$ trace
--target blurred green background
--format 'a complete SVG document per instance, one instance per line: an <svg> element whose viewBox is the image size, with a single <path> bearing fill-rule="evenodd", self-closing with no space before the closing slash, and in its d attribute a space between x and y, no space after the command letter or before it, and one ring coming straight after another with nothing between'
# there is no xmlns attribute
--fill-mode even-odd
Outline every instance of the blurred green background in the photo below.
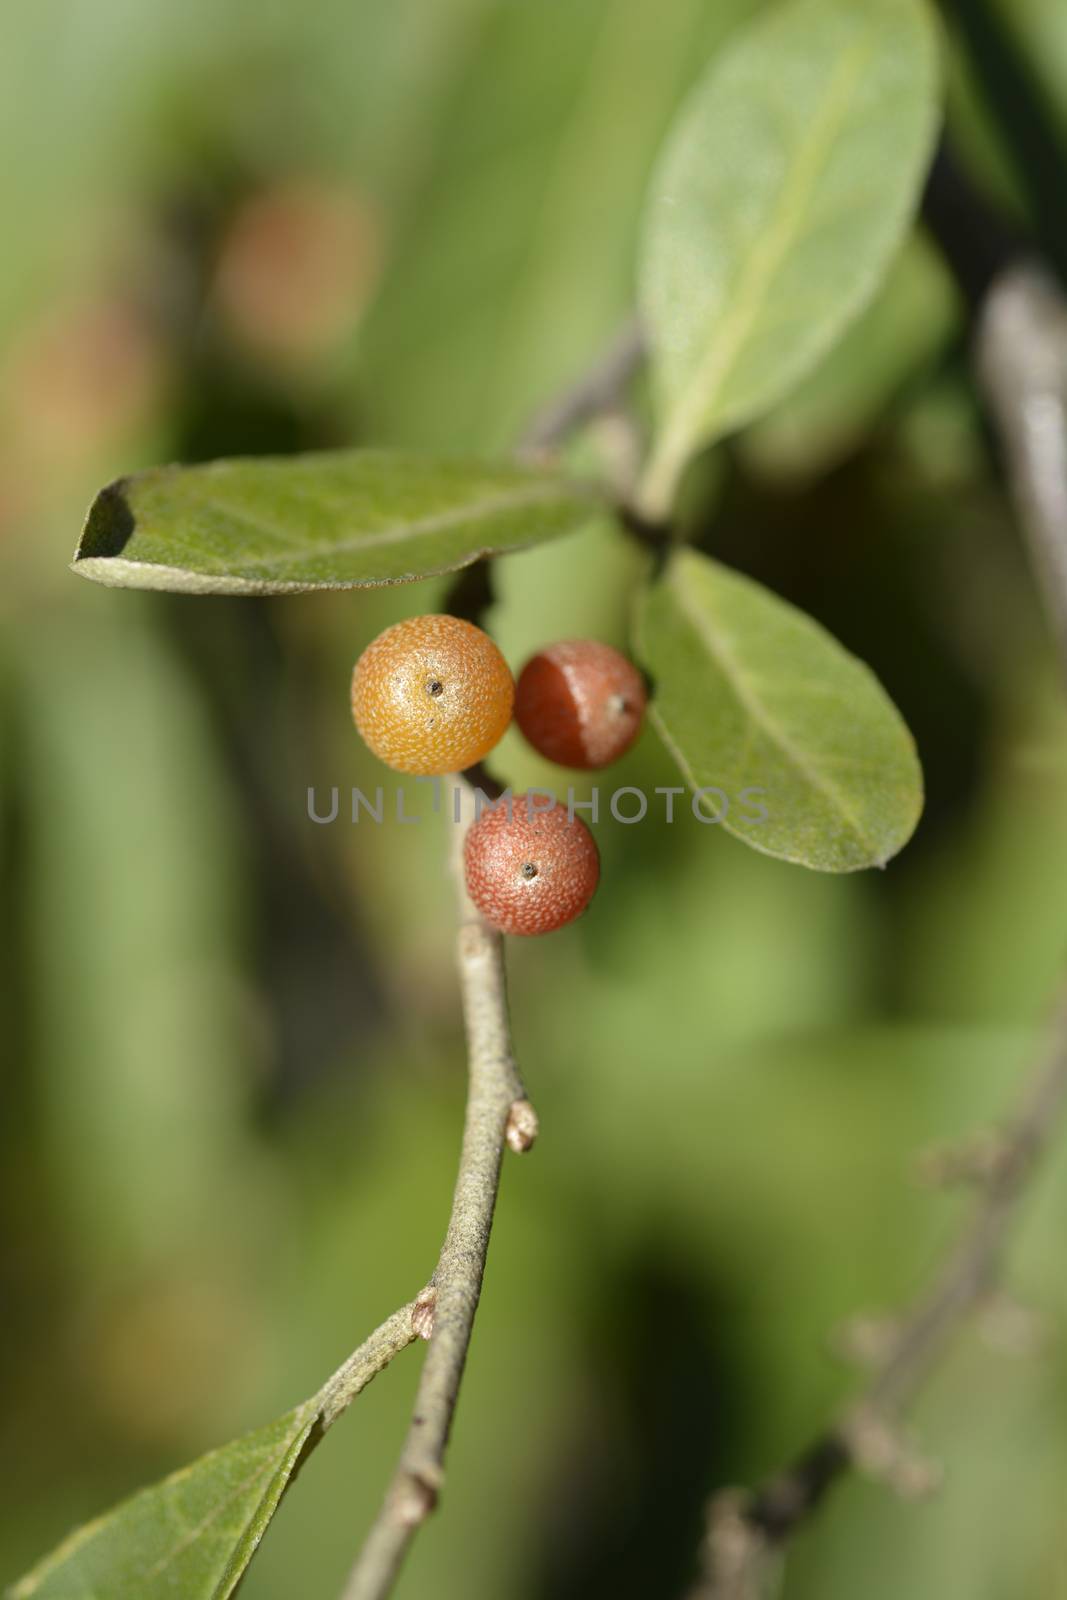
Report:
<svg viewBox="0 0 1067 1600"><path fill-rule="evenodd" d="M256 601L117 594L79 582L66 570L85 504L108 478L152 461L374 441L493 452L603 344L632 300L632 244L650 160L680 94L754 0L318 0L314 3L8 0L0 65L0 808L2 1079L0 1579L12 1578L78 1520L311 1392L362 1336L427 1277L446 1218L462 1115L463 1063L440 828L310 823L305 792L384 780L350 728L347 675L358 650L389 621L441 604L442 585ZM762 858L684 815L674 827L600 825L604 884L580 925L512 951L515 1036L544 1130L535 1155L508 1165L442 1511L421 1536L398 1593L461 1600L672 1596L690 1575L707 1490L764 1475L803 1443L854 1379L828 1353L840 1320L908 1297L951 1235L961 1203L915 1184L915 1152L999 1113L1030 1050L1067 953L1067 722L1037 606L969 377L961 307L935 248L917 231L875 306L803 391L709 462L694 488L693 537L813 612L877 670L915 731L928 777L928 810L912 846L883 874L823 879ZM1067 1163L1057 1160L1038 1188L1008 1277L1047 1331L1023 1357L1003 1353L989 1318L965 1338L916 1417L923 1444L947 1465L944 1491L919 1507L851 1482L796 1544L783 1592L792 1600L991 1600L1067 1596L1067 1372L1062 1229ZM251 1600L334 1595L388 1476L418 1368L412 1353L370 1390L299 1477L241 1591ZM579 632L623 642L636 556L608 527L501 564L490 625L515 668L537 643ZM968 57L950 26L950 128L975 178L1019 218L1042 224ZM1004 0L998 16L1051 126L1067 138L1067 14L1060 0ZM671 784L676 774L651 730L619 771L619 782ZM560 781L509 734L496 763L511 782Z"/></svg>

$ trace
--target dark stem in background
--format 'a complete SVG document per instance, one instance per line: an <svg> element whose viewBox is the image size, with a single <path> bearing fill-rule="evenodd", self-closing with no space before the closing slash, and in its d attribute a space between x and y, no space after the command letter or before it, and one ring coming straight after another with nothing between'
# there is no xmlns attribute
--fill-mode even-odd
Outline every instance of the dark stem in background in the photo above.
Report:
<svg viewBox="0 0 1067 1600"><path fill-rule="evenodd" d="M1067 302L1049 271L1033 256L1032 248L1007 226L944 144L935 161L922 212L972 310L975 366L1028 548L1029 556L1058 649L1063 674L1067 679Z"/></svg>
<svg viewBox="0 0 1067 1600"><path fill-rule="evenodd" d="M1046 271L1038 263L1025 263L1006 272L990 291L980 317L976 342L976 367L1000 440L1005 466L1051 628L1057 643L1061 672L1067 688L1067 303Z"/></svg>
<svg viewBox="0 0 1067 1600"><path fill-rule="evenodd" d="M608 345L574 383L536 417L521 439L518 448L519 458L528 460L551 454L584 424L614 409L625 390L644 362L646 351L646 341L639 321L634 314L617 332Z"/></svg>
<svg viewBox="0 0 1067 1600"><path fill-rule="evenodd" d="M946 141L940 142L928 178L922 204L922 217L947 261L972 315L978 311L994 281L1029 251L1020 233L986 202L977 191Z"/></svg>
<svg viewBox="0 0 1067 1600"><path fill-rule="evenodd" d="M613 416L624 432L630 431L630 421L623 405L625 392L645 361L648 348L640 323L635 313L619 328L606 346L562 393L545 406L522 435L514 453L521 463L544 463L550 461L569 440L586 425ZM447 590L443 602L445 611L479 625L495 599L492 557L486 557L459 571ZM661 530L650 530L625 504L632 489L631 473L622 473L626 481L617 484L620 521L638 536L652 541L663 537ZM632 480L636 478L636 460Z"/></svg>
<svg viewBox="0 0 1067 1600"><path fill-rule="evenodd" d="M1007 20L1007 7L1001 9L985 0L956 0L945 8L955 24L982 93L995 118L998 134L1013 166L1016 181L1026 200L1037 250L1063 281L1067 281L1067 208L1064 204L1064 175L1067 152L1050 103L1019 44L1019 38Z"/></svg>

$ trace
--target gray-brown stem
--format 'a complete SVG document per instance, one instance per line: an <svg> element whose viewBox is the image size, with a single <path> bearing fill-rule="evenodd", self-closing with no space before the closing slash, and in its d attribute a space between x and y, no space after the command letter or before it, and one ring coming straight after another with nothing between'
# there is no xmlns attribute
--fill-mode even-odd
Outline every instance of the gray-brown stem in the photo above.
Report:
<svg viewBox="0 0 1067 1600"><path fill-rule="evenodd" d="M458 878L460 912L458 963L468 1048L469 1082L462 1148L449 1225L431 1284L432 1294L419 1296L418 1331L429 1332L429 1344L404 1445L382 1506L349 1577L342 1600L383 1600L391 1591L416 1530L434 1508L442 1485L444 1458L482 1284L502 1160L515 1104L529 1105L513 1059L508 1018L502 937L488 927L470 904ZM456 779L468 821L472 799L468 786ZM463 830L449 821L458 857ZM448 820L453 815L450 795L444 811Z"/></svg>
<svg viewBox="0 0 1067 1600"><path fill-rule="evenodd" d="M996 1160L982 1184L970 1218L923 1296L897 1322L865 1388L791 1466L752 1491L731 1491L714 1497L710 1507L702 1576L688 1600L757 1600L774 1574L783 1545L816 1508L838 1477L854 1467L876 1470L905 1490L922 1488L923 1468L896 1433L897 1421L967 1318L987 1299L996 1284L1003 1248L1036 1164L1067 1109L1067 993L1053 1021L1047 1048L1024 1087L1015 1114L998 1138Z"/></svg>

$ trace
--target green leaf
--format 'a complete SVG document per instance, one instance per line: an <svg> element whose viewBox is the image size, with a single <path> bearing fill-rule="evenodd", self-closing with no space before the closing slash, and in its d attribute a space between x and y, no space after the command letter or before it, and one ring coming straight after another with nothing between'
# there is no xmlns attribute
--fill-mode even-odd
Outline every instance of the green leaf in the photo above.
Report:
<svg viewBox="0 0 1067 1600"><path fill-rule="evenodd" d="M466 566L481 556L523 548L579 529L590 518L595 504L587 489L555 474L519 467L446 461L375 451L347 451L282 458L239 459L186 468L163 466L120 480L104 489L91 507L72 568L82 575L111 586L160 589L200 594L262 594L372 586L409 581Z"/></svg>
<svg viewBox="0 0 1067 1600"><path fill-rule="evenodd" d="M80 1529L10 1591L10 1600L85 1600L92 1595L113 1600L174 1600L223 1600L232 1595L266 1528L304 1450L321 1410L317 1399L304 1403L269 1425L228 1444L154 1486L139 1492L106 1516Z"/></svg>
<svg viewBox="0 0 1067 1600"><path fill-rule="evenodd" d="M693 788L722 791L704 802L712 816L720 816L727 798L723 827L761 852L822 871L845 872L886 863L912 835L922 809L922 776L911 735L874 675L809 617L755 583L693 551L677 551L642 600L638 623L638 649L655 683L651 717Z"/></svg>
<svg viewBox="0 0 1067 1600"><path fill-rule="evenodd" d="M330 1377L317 1394L272 1423L214 1451L156 1485L139 1492L101 1518L77 1530L62 1545L7 1592L9 1600L205 1600L225 1600L233 1594L297 1468L349 1404L398 1353L414 1341L413 1302L400 1307L368 1337Z"/></svg>
<svg viewBox="0 0 1067 1600"><path fill-rule="evenodd" d="M915 207L935 133L937 99L936 44L923 0L790 0L749 27L718 55L679 115L651 183L639 272L639 300L651 336L658 431L642 493L649 514L668 513L680 475L693 452L751 420L784 395L817 361L875 293Z"/></svg>

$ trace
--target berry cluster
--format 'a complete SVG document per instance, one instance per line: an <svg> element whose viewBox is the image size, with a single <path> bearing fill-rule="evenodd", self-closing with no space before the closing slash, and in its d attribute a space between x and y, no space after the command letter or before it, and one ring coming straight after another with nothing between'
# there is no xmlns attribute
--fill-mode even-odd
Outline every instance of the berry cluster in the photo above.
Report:
<svg viewBox="0 0 1067 1600"><path fill-rule="evenodd" d="M494 747L514 717L526 740L543 756L561 765L586 770L600 769L620 757L637 737L646 705L645 684L635 667L613 648L593 640L567 641L546 647L527 661L516 684L499 649L481 629L451 615L428 615L405 620L385 630L365 650L354 667L351 707L357 728L371 750L394 770L426 776L461 771L481 761ZM597 847L586 825L558 803L547 808L522 794L484 812L468 830L464 852L466 884L471 899L488 922L501 932L526 935L550 932L576 918L590 902L600 877Z"/></svg>

